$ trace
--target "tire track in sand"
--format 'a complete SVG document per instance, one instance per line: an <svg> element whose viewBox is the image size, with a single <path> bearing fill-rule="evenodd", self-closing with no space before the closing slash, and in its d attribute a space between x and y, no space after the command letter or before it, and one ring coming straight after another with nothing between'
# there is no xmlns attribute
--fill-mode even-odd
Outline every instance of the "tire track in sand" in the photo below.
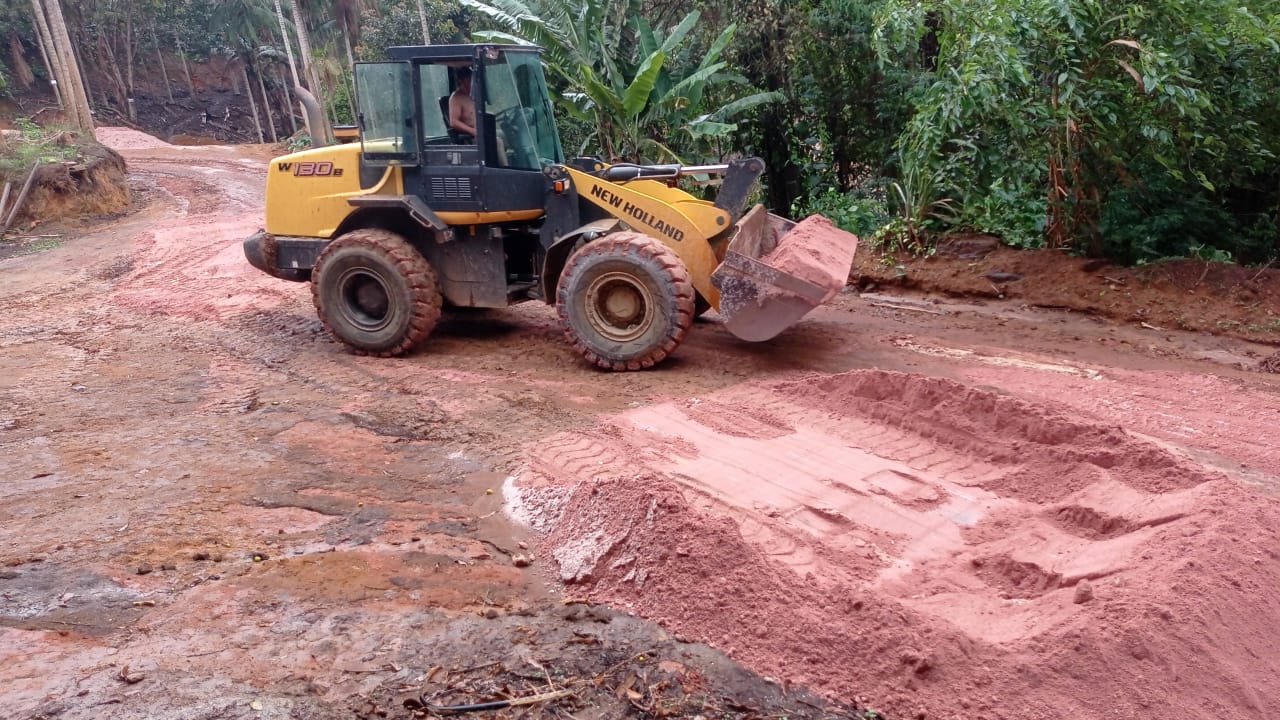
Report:
<svg viewBox="0 0 1280 720"><path fill-rule="evenodd" d="M530 512L522 487L539 492L532 525L549 531L543 553L562 560L562 579L609 601L623 603L714 642L758 646L766 672L776 670L785 642L772 634L711 629L741 611L757 616L760 602L776 602L789 617L825 617L812 641L837 643L829 610L794 596L743 601L748 612L719 604L698 621L697 598L656 595L654 582L679 585L681 572L777 577L781 585L816 589L821 604L871 595L908 627L925 627L957 644L1017 648L1090 620L1085 606L1072 602L1084 584L1146 576L1151 549L1201 523L1207 490L1220 477L1121 430L1078 421L1058 408L1030 403L936 378L878 371L858 371L790 382L736 386L703 398L637 408L602 422L609 432L561 433L526 449L525 469L508 488L527 522ZM699 557L715 557L708 544L744 543L734 567L701 568ZM871 638L894 632L891 626L860 627L855 620L840 620L840 631ZM697 517L660 532L663 507L671 517ZM874 683L876 672L861 668L841 678ZM655 442L685 451L651 451ZM558 502L547 502L548 489L559 489ZM661 489L675 484L682 501ZM727 519L735 540L720 534Z"/></svg>

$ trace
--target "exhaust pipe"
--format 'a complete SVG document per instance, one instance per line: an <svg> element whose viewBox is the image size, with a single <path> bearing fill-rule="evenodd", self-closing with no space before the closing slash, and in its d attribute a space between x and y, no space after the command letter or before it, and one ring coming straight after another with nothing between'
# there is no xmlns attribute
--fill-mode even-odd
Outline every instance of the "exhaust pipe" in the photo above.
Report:
<svg viewBox="0 0 1280 720"><path fill-rule="evenodd" d="M303 108L305 121L312 139L313 146L320 147L336 144L336 140L332 129L324 115L315 96L306 89L295 85L294 90Z"/></svg>

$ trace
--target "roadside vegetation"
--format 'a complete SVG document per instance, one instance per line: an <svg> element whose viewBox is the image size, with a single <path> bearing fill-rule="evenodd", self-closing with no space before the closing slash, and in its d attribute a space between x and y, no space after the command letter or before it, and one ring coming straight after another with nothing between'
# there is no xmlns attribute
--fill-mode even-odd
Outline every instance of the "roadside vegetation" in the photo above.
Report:
<svg viewBox="0 0 1280 720"><path fill-rule="evenodd" d="M795 216L818 211L888 249L927 253L946 232L991 234L1016 247L1050 247L1131 264L1181 256L1264 265L1280 252L1280 0L1126 0L1117 4L1091 0L798 0L184 0L180 2L37 0L50 18L57 5L88 74L85 86L96 117L141 123L131 99L148 92L170 102L196 90L195 66L217 66L251 105L256 139L304 145L308 136L290 89L296 81L314 91L332 122L354 122L351 63L384 58L388 45L483 39L541 44L556 91L566 149L620 160L701 163L749 152L768 161L764 201ZM29 0L0 0L0 26L10 28L0 58L0 94L32 93L57 73Z"/></svg>

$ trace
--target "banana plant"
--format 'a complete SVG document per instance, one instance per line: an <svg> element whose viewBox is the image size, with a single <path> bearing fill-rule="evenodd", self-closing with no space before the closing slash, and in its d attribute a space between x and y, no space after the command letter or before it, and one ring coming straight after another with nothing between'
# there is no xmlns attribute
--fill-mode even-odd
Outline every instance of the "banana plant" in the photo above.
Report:
<svg viewBox="0 0 1280 720"><path fill-rule="evenodd" d="M721 58L737 27L725 27L696 64L682 60L689 38L701 15L695 9L668 31L650 26L640 15L642 4L635 0L489 0L462 0L462 4L490 18L501 29L477 32L476 39L539 45L547 51L544 56L549 72L563 90L558 100L559 107L591 128L580 151L598 153L610 160L641 162L682 161L686 155L711 156L719 143L738 128L731 120L754 107L782 99L779 93L755 93L744 91L746 84ZM711 110L709 97L727 100Z"/></svg>

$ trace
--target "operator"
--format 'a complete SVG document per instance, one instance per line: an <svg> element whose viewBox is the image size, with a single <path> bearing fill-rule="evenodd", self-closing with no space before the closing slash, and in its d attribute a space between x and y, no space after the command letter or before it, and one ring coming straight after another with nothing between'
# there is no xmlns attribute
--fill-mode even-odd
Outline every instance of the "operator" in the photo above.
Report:
<svg viewBox="0 0 1280 720"><path fill-rule="evenodd" d="M456 71L457 85L449 100L449 121L451 128L465 134L469 135L468 141L473 142L477 134L476 123L475 103L471 96L472 82L472 69L463 67Z"/></svg>

